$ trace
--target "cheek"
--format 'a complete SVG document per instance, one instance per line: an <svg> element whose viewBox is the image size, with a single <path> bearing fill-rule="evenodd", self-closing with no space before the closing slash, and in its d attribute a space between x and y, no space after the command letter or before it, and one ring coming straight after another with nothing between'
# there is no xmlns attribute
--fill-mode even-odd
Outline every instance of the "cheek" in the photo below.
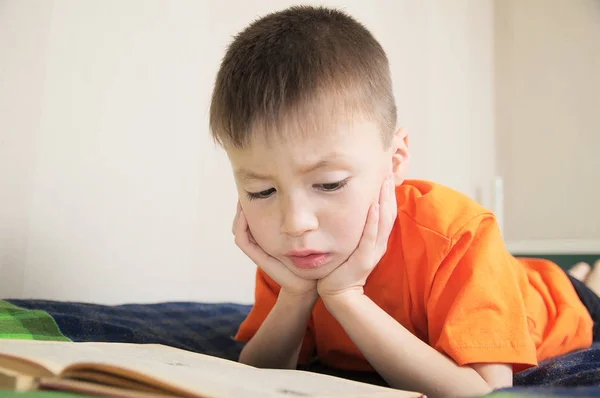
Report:
<svg viewBox="0 0 600 398"><path fill-rule="evenodd" d="M260 207L252 203L244 206L246 218L252 235L257 243L267 251L269 251L269 248L278 232L276 224L273 215L268 212L261 211Z"/></svg>
<svg viewBox="0 0 600 398"><path fill-rule="evenodd" d="M357 247L363 232L369 208L372 202L370 197L362 197L352 194L352 200L347 202L342 205L337 206L331 212L331 217L330 224L332 227L332 232L335 237L340 249L344 251L352 251Z"/></svg>

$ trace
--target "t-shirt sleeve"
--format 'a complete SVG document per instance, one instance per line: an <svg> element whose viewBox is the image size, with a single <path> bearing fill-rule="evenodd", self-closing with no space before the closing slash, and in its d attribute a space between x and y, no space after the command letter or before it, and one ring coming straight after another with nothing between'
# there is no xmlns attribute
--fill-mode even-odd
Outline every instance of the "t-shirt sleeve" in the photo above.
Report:
<svg viewBox="0 0 600 398"><path fill-rule="evenodd" d="M236 341L247 342L254 336L276 303L278 295L281 287L259 268L257 268L255 282L255 301L253 306L247 317L241 324L234 338ZM315 347L314 329L312 315L306 327L307 328L300 353L298 363L305 364L309 362L313 355Z"/></svg>
<svg viewBox="0 0 600 398"><path fill-rule="evenodd" d="M433 276L427 306L428 329L430 345L437 350L450 357L461 366L474 363L507 363L521 369L537 365L535 344L529 332L528 319L517 273L519 270L511 264L514 259L506 250L494 217L490 213L476 217L466 224L451 240L447 255Z"/></svg>

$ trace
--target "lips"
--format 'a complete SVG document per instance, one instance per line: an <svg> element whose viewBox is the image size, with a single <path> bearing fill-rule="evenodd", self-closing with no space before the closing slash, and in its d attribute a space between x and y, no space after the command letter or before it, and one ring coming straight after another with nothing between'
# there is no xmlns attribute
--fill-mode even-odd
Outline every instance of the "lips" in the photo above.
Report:
<svg viewBox="0 0 600 398"><path fill-rule="evenodd" d="M298 268L303 269L307 269L316 268L323 265L328 261L330 256L329 253L318 252L314 251L307 250L305 251L293 251L286 253L286 257Z"/></svg>

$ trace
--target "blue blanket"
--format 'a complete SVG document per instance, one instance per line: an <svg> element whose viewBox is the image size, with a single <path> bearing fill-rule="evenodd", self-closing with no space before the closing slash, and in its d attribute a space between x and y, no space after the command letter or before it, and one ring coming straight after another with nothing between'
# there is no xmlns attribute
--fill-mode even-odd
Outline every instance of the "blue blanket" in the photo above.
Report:
<svg viewBox="0 0 600 398"><path fill-rule="evenodd" d="M246 305L223 303L216 304L177 302L154 304L140 304L116 306L36 300L6 300L17 306L28 309L38 309L48 312L54 319L64 335L74 341L118 342L139 343L158 343L228 359L237 360L242 345L232 340L239 325L248 313L251 307ZM507 392L561 396L600 397L600 343L586 350L578 351L542 362L539 366L516 374L514 378L515 387L506 390Z"/></svg>
<svg viewBox="0 0 600 398"><path fill-rule="evenodd" d="M64 335L75 342L119 342L143 344L148 343L161 344L233 360L237 359L242 346L233 339L238 327L252 307L238 304L210 304L177 302L154 304L137 304L114 306L80 303L36 300L5 300L21 308L44 310L52 316Z"/></svg>

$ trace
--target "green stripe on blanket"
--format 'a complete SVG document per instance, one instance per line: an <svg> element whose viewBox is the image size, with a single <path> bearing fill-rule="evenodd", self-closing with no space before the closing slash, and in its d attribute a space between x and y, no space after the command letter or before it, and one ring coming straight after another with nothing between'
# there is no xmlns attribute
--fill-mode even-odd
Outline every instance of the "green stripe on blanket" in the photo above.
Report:
<svg viewBox="0 0 600 398"><path fill-rule="evenodd" d="M66 341L71 341L62 334L53 318L46 312L39 310L33 310L23 309L5 301L0 300L0 338L9 339L43 340Z"/></svg>

